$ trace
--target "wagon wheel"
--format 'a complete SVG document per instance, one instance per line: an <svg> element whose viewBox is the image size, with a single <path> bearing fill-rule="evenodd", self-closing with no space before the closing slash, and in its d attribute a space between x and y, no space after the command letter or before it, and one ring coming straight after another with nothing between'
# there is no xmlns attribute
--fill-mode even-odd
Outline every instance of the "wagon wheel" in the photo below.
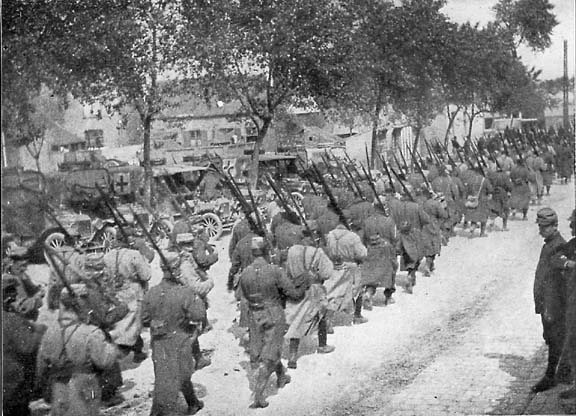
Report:
<svg viewBox="0 0 576 416"><path fill-rule="evenodd" d="M303 195L301 193L297 192L291 192L291 194L294 199L294 200L298 205L300 209L304 208L302 206Z"/></svg>
<svg viewBox="0 0 576 416"><path fill-rule="evenodd" d="M98 241L103 248L104 253L109 252L111 248L113 243L117 240L116 232L116 228L110 226L106 226L102 231L99 237Z"/></svg>
<svg viewBox="0 0 576 416"><path fill-rule="evenodd" d="M57 251L62 251L62 250L66 243L64 234L59 232L53 232L48 235L44 240L45 247L48 247ZM43 252L46 263L50 265L52 264L49 256L47 254L45 249Z"/></svg>
<svg viewBox="0 0 576 416"><path fill-rule="evenodd" d="M211 240L217 240L221 236L223 231L223 227L222 222L218 215L213 213L210 212L202 214L202 224Z"/></svg>

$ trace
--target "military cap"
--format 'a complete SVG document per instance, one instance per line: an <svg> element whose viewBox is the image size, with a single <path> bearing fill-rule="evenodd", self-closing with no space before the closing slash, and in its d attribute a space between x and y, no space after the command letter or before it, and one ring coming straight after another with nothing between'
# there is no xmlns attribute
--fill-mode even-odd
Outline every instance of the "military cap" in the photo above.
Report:
<svg viewBox="0 0 576 416"><path fill-rule="evenodd" d="M558 217L556 212L552 209L548 207L540 209L537 213L536 223L539 225L544 226L554 225L558 224Z"/></svg>
<svg viewBox="0 0 576 416"><path fill-rule="evenodd" d="M251 249L261 249L265 248L265 242L263 237L255 236L257 237L253 237L251 243Z"/></svg>
<svg viewBox="0 0 576 416"><path fill-rule="evenodd" d="M186 232L188 233L181 233L176 235L176 243L179 244L187 244L192 243L195 239L196 238L194 234L190 232Z"/></svg>

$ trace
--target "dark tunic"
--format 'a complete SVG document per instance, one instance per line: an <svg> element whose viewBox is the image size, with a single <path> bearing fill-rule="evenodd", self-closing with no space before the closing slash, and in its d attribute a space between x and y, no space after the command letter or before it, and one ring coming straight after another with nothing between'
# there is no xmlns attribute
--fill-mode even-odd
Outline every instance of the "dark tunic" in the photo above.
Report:
<svg viewBox="0 0 576 416"><path fill-rule="evenodd" d="M268 263L261 257L257 257L251 265L242 272L239 283L243 294L248 301L249 310L250 358L253 363L269 360L275 363L280 361L284 334L286 330L286 321L282 301L283 296L297 301L303 298L307 287L296 288L294 284L280 267Z"/></svg>
<svg viewBox="0 0 576 416"><path fill-rule="evenodd" d="M517 165L512 168L510 175L510 179L512 183L512 189L510 201L510 208L521 210L528 209L530 203L531 193L529 185L529 178L530 172L525 166Z"/></svg>
<svg viewBox="0 0 576 416"><path fill-rule="evenodd" d="M430 218L417 203L409 201L400 201L394 198L389 198L388 202L391 215L398 229L399 243L399 250L403 257L403 269L411 268L416 266L423 256L422 228L430 222Z"/></svg>
<svg viewBox="0 0 576 416"><path fill-rule="evenodd" d="M492 171L487 175L493 187L493 196L489 203L490 211L495 215L501 217L505 217L508 215L510 207L509 198L508 194L512 191L512 184L507 172L496 172Z"/></svg>
<svg viewBox="0 0 576 416"><path fill-rule="evenodd" d="M422 230L423 246L423 256L432 256L440 254L442 239L441 226L448 217L448 214L440 202L434 199L427 199L422 205L423 210L427 213L430 219L429 223L424 225Z"/></svg>
<svg viewBox="0 0 576 416"><path fill-rule="evenodd" d="M554 343L561 346L564 341L565 327L564 329L567 294L566 278L563 271L564 262L554 255L565 242L564 238L557 232L545 240L545 244L542 248L535 274L534 287L534 291L535 313L541 315L544 329L544 338L547 343Z"/></svg>
<svg viewBox="0 0 576 416"><path fill-rule="evenodd" d="M143 307L143 324L150 327L152 354L155 378L153 400L151 415L177 414L178 404L178 394L186 383L190 382L195 366L192 350L192 344L197 339L198 329L207 317L204 303L194 292L192 288L177 283L164 278L158 285L150 289L145 297Z"/></svg>

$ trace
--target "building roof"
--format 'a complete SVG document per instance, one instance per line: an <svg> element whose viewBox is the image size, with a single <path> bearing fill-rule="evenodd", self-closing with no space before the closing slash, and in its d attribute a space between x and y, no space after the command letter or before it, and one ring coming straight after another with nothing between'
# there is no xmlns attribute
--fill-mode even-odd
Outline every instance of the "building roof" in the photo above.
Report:
<svg viewBox="0 0 576 416"><path fill-rule="evenodd" d="M174 104L169 106L162 111L158 119L199 119L208 118L231 117L241 114L242 104L236 100L226 103L212 99L208 103L204 100L192 95L181 95L173 99Z"/></svg>

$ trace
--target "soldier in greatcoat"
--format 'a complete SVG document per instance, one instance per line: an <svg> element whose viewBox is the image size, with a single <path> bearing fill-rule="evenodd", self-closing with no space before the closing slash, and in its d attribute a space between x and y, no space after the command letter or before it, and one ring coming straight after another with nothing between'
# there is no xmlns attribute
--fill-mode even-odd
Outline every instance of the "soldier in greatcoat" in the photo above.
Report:
<svg viewBox="0 0 576 416"><path fill-rule="evenodd" d="M60 299L60 307L58 321L49 326L43 338L38 352L37 367L37 380L48 380L51 393L51 416L74 416L81 415L94 416L100 414L101 398L101 390L96 370L104 370L115 365L121 354L118 349L101 329L94 325L88 323L79 311L89 295L85 285L81 283L71 285L74 295L63 289Z"/></svg>
<svg viewBox="0 0 576 416"><path fill-rule="evenodd" d="M254 260L252 264L242 272L239 283L243 293L248 302L250 326L249 330L250 342L250 360L252 365L257 367L257 375L254 390L254 402L250 407L254 408L267 407L269 403L265 400L264 393L270 375L275 372L277 376L277 386L281 387L290 382L290 377L286 374L286 370L281 361L281 357L286 321L282 301L283 296L296 300L302 299L308 287L309 280L301 281L297 287L280 267L271 264L266 260L267 250L266 243L262 237L254 237L252 241Z"/></svg>
<svg viewBox="0 0 576 416"><path fill-rule="evenodd" d="M510 195L512 191L512 183L508 174L500 167L496 166L495 170L489 172L487 176L493 187L492 199L490 199L488 203L491 211L491 216L502 218L503 227L502 228L503 231L508 231L507 224L510 211Z"/></svg>
<svg viewBox="0 0 576 416"><path fill-rule="evenodd" d="M512 188L510 200L510 208L514 217L516 210L520 211L523 215L522 219L527 220L527 214L530 202L531 194L529 183L530 172L526 167L523 159L518 158L516 165L512 169L510 173L510 179L512 183Z"/></svg>
<svg viewBox="0 0 576 416"><path fill-rule="evenodd" d="M299 281L304 274L310 281L310 287L306 292L303 300L297 301L287 300L286 305L286 318L289 326L285 337L290 339L288 368L297 368L298 349L301 338L311 334L318 330L318 353L331 353L335 347L327 345L327 322L326 318L327 306L326 290L322 283L331 277L333 270L332 262L321 248L314 247L315 243L309 235L302 240L301 244L295 245L289 249L286 264L286 271L289 278L293 278Z"/></svg>
<svg viewBox="0 0 576 416"><path fill-rule="evenodd" d="M354 323L359 324L367 322L367 319L363 317L361 313L362 307L362 280L359 266L365 258L367 254L367 250L358 235L352 231L349 231L343 224L339 224L334 230L330 231L326 237L326 252L334 264L336 272L332 276L325 284L327 291L329 303L331 303L334 311L346 311L351 302L354 306Z"/></svg>
<svg viewBox="0 0 576 416"><path fill-rule="evenodd" d="M446 205L447 218L440 224L441 230L446 241L453 235L454 226L460 222L461 218L461 209L458 207L457 202L460 198L459 189L447 172L444 166L439 169L439 174L431 183L432 188L435 193L443 195Z"/></svg>
<svg viewBox="0 0 576 416"><path fill-rule="evenodd" d="M162 261L163 278L161 282L146 293L143 306L143 323L150 328L152 355L155 380L151 416L171 415L182 414L178 409L178 395L181 391L188 406L186 414L190 415L198 412L205 405L197 397L191 379L196 366L193 350L193 345L201 333L203 323L206 318L206 311L204 303L191 287L184 284L180 278L180 256L173 252L167 252L164 256L167 264Z"/></svg>
<svg viewBox="0 0 576 416"><path fill-rule="evenodd" d="M25 317L30 311L29 307L22 313L21 283L16 277L9 275L2 275L2 296L3 306L2 329L2 345L3 361L2 365L3 395L3 416L25 416L30 415L29 403L34 397L34 384L36 365L36 356L42 336L46 330L46 326L35 323Z"/></svg>
<svg viewBox="0 0 576 416"><path fill-rule="evenodd" d="M425 199L421 205L425 213L428 214L430 220L428 224L425 224L422 229L422 238L423 254L425 258L425 266L424 275L429 276L435 269L434 263L436 256L440 254L442 245L442 231L441 226L448 217L446 209L446 205L442 194L433 195L425 187L422 192Z"/></svg>
<svg viewBox="0 0 576 416"><path fill-rule="evenodd" d="M416 272L423 257L422 232L423 227L430 222L429 216L418 203L411 201L408 196L404 196L399 200L393 196L389 195L387 200L390 210L391 217L393 218L398 230L398 251L401 256L400 270L408 272L408 280L405 287L406 292L410 294L413 292L413 287L416 283Z"/></svg>
<svg viewBox="0 0 576 416"><path fill-rule="evenodd" d="M119 246L114 248L104 255L103 261L105 265L108 286L115 291L117 298L128 306L129 312L125 317L114 325L110 332L113 341L127 354L134 351L133 362L141 362L147 357L143 350L143 341L140 335L142 330L141 314L143 297L152 273L150 263L155 255L142 241L138 241L137 247L142 250Z"/></svg>
<svg viewBox="0 0 576 416"><path fill-rule="evenodd" d="M392 304L392 295L395 291L395 282L396 272L398 268L397 256L398 236L396 226L393 219L389 216L385 216L381 207L377 206L373 215L369 216L364 222L363 237L363 242L367 248L367 258L361 263L362 283L364 287L363 304L363 308L370 311L372 307L372 299L376 291L376 287L384 287L385 305Z"/></svg>
<svg viewBox="0 0 576 416"><path fill-rule="evenodd" d="M464 221L471 224L470 233L470 237L474 237L474 232L478 225L480 225L480 237L486 237L486 227L489 214L488 200L492 197L493 190L491 182L479 172L474 172L474 174L469 177L466 184L466 210L464 216ZM472 200L476 201L475 205L471 205L467 204Z"/></svg>
<svg viewBox="0 0 576 416"><path fill-rule="evenodd" d="M560 371L558 367L566 334L565 319L567 296L567 288L565 272L566 262L562 259L555 255L566 242L558 230L558 218L556 212L550 208L542 208L537 213L537 222L540 234L543 238L544 242L535 274L534 289L535 313L541 315L544 339L548 347L548 365L544 376L531 390L536 393L547 390L556 385L557 381L557 376Z"/></svg>

